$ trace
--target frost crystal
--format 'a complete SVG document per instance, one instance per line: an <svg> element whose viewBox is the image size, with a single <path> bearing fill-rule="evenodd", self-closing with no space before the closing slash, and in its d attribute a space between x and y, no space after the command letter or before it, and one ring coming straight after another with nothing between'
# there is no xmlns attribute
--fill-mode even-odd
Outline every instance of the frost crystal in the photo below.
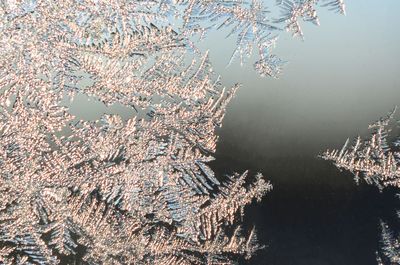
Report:
<svg viewBox="0 0 400 265"><path fill-rule="evenodd" d="M319 1L283 1L279 6L285 11L281 20L270 18L261 1L210 1L185 0L133 1L69 0L63 1L1 0L0 13L0 260L2 264L233 264L241 257L250 258L259 247L254 229L244 233L238 222L243 215L244 207L254 199L258 200L273 187L259 174L250 182L247 172L225 177L216 176L207 163L213 159L217 139L214 128L220 126L228 103L238 86L224 88L212 73L208 53L203 54L196 48L194 37L203 37L210 29L228 28L237 38L237 46L231 58L243 61L255 47L260 56L254 67L261 75L277 76L283 62L270 52L281 22L290 30L299 31L299 26L293 26L299 18L310 20L310 11ZM94 120L73 115L71 104L80 96L107 106L123 106L131 115L104 113ZM322 5L342 9L341 1L321 1Z"/></svg>
<svg viewBox="0 0 400 265"><path fill-rule="evenodd" d="M382 248L381 253L377 252L378 262L382 263L383 260L390 262L390 264L400 264L400 235L397 239L394 235L394 233L385 222L381 221L380 223L381 227L381 232L382 230L381 237ZM382 257L379 256L382 255Z"/></svg>
<svg viewBox="0 0 400 265"><path fill-rule="evenodd" d="M396 108L395 108L385 116L368 127L375 130L369 140L362 141L360 137L356 138L353 145L349 146L349 140L347 140L341 150L326 151L321 157L326 160L332 161L338 168L348 170L353 173L357 182L361 176L369 184L376 185L381 191L386 187L392 187L398 192L400 188L400 164L399 139L390 140L390 134ZM382 248L377 254L377 258L378 264L400 264L400 234L396 233L383 221L381 221L381 238ZM400 219L400 212L397 212L398 219ZM400 194L398 194L398 199L400 198Z"/></svg>
<svg viewBox="0 0 400 265"><path fill-rule="evenodd" d="M331 161L339 168L353 172L357 179L361 174L367 183L376 185L381 189L387 186L393 186L400 189L400 152L396 148L397 140L393 144L393 148L390 148L387 138L390 131L389 125L397 108L395 108L385 117L370 125L369 128L374 130L374 132L369 140L363 142L360 137L356 138L353 145L349 147L349 140L347 140L341 150L327 150L322 156L323 159Z"/></svg>

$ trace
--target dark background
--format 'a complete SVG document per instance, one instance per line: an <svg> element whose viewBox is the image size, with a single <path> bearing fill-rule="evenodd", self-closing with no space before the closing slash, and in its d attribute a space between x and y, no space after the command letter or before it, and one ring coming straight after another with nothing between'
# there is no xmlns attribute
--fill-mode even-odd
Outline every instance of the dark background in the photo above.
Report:
<svg viewBox="0 0 400 265"><path fill-rule="evenodd" d="M268 194L260 204L254 203L246 209L244 222L247 229L256 226L260 243L266 245L266 249L259 251L255 257L245 264L267 264L276 265L296 264L313 265L335 264L361 265L376 264L375 252L378 248L379 236L379 219L390 220L394 218L394 209L399 207L398 200L394 199L392 190L386 190L381 194L377 188L362 183L358 186L354 184L352 175L346 172L341 173L327 162L316 158L312 152L305 152L301 155L264 158L249 150L244 150L226 141L221 140L217 157L217 161L212 165L220 175L226 172L227 167L239 172L249 168L251 173L263 172L274 185L273 191Z"/></svg>

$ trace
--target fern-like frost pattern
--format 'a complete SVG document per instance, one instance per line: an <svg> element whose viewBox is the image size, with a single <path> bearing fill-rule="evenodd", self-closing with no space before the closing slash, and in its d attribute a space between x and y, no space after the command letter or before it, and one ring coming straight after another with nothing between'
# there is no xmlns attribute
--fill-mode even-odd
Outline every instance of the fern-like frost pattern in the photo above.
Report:
<svg viewBox="0 0 400 265"><path fill-rule="evenodd" d="M355 139L353 144L349 144L348 138L341 150L327 150L321 157L326 160L333 162L339 169L347 170L354 173L356 183L362 178L369 184L377 186L381 191L387 187L394 188L397 192L400 188L400 159L399 140L398 135L392 135L392 131L398 131L396 124L394 124L394 116L398 107L395 107L392 111L369 126L373 131L370 139L363 141L359 136ZM381 248L377 255L378 264L400 264L400 234L392 229L387 223L381 220L380 224L381 232ZM400 212L397 212L397 219L400 220ZM397 193L397 200L400 196Z"/></svg>
<svg viewBox="0 0 400 265"><path fill-rule="evenodd" d="M226 107L240 85L224 88L211 69L209 55L196 48L195 38L202 38L211 30L226 29L237 39L231 62L238 58L242 63L256 49L259 58L254 66L261 76L277 77L284 62L271 52L282 26L302 36L297 20L301 18L315 22L317 18L313 8L318 4L344 12L342 1L282 1L275 6L282 11L282 18L273 19L262 1L174 0L138 1L67 0L63 1L17 0L13 1L0 1L0 264L234 264L241 258L250 258L261 246L257 243L255 230L246 231L239 224L246 206L254 199L258 201L273 187L261 174L251 177L247 171L227 176L216 176L207 163L213 160L217 139L215 129L221 125ZM129 110L130 116L104 113L97 119L86 119L72 114L71 105L78 96L109 106L118 104Z"/></svg>

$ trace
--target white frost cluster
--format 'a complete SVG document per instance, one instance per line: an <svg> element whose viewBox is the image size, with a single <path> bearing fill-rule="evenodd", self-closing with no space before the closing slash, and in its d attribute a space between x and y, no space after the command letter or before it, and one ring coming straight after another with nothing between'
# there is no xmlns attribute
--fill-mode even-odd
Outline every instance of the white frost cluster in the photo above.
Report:
<svg viewBox="0 0 400 265"><path fill-rule="evenodd" d="M396 108L385 117L374 123L369 126L370 129L374 129L374 132L369 140L362 141L360 137L356 138L353 145L349 147L349 140L347 140L341 150L327 150L322 156L323 159L331 161L339 168L348 170L354 174L357 181L360 175L361 175L367 183L373 184L377 186L381 189L388 186L400 188L400 153L397 147L399 141L394 141L391 148L387 139L390 132L390 123L396 110Z"/></svg>
<svg viewBox="0 0 400 265"><path fill-rule="evenodd" d="M279 74L282 61L269 52L281 24L296 31L292 24L302 17L308 20L308 11L297 11L302 5L310 8L320 2L333 8L342 8L341 1L284 1L276 7L284 7L281 22L268 17L268 13L261 1L221 0L145 0L137 1L69 0L58 1L42 0L3 0L0 6L0 264L235 264L241 257L250 258L259 247L254 230L244 233L237 223L243 215L243 208L254 199L260 200L272 187L260 174L249 182L247 172L225 177L216 176L207 163L213 159L217 138L214 129L221 125L225 110L237 87L223 88L212 73L208 55L199 53L193 40L211 29L228 28L237 36L237 46L232 57L248 58L255 47L260 57L255 66L261 75L272 76ZM103 115L98 120L88 121L74 117L66 103L83 94L108 106L118 103L135 112L132 118L124 119L119 115Z"/></svg>
<svg viewBox="0 0 400 265"><path fill-rule="evenodd" d="M393 124L396 107L385 116L369 126L370 129L375 129L370 139L362 141L360 137L356 138L353 145L349 146L349 140L347 140L341 150L326 151L321 157L326 160L332 161L339 169L344 169L353 173L358 183L360 176L368 183L377 186L381 191L386 187L391 187L400 192L400 138L396 138L391 135L392 130L399 130ZM377 258L378 264L400 264L400 234L392 230L385 221L380 221L382 249L377 253ZM397 211L397 216L400 221L400 211Z"/></svg>

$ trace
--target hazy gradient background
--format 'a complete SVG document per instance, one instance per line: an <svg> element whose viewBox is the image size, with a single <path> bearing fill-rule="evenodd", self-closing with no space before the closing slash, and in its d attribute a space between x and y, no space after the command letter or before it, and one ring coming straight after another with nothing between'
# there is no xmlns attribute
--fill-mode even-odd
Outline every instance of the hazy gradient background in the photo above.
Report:
<svg viewBox="0 0 400 265"><path fill-rule="evenodd" d="M238 63L225 67L234 45L233 40L225 40L222 33L211 34L201 47L208 49L216 72L221 74L225 85L240 81L243 85L231 103L219 134L220 138L217 147L217 161L213 165L219 173L226 173L230 170L245 170L260 171L274 183L274 190L258 205L251 206L247 211L246 222L257 226L261 243L270 246L251 260L250 264L305 265L323 265L327 264L348 265L358 264L363 265L376 264L375 257L379 236L378 218L386 218L393 213L393 202L390 192L380 194L375 188L362 184L356 187L350 174L341 173L328 163L315 157L326 148L340 147L348 137L368 134L367 126L400 103L400 0L347 0L347 16L341 16L324 10L320 12L321 27L304 24L305 41L291 38L290 34L284 34L280 39L275 52L289 62L279 80L259 78L250 65L255 60L249 60L247 66L241 68Z"/></svg>

